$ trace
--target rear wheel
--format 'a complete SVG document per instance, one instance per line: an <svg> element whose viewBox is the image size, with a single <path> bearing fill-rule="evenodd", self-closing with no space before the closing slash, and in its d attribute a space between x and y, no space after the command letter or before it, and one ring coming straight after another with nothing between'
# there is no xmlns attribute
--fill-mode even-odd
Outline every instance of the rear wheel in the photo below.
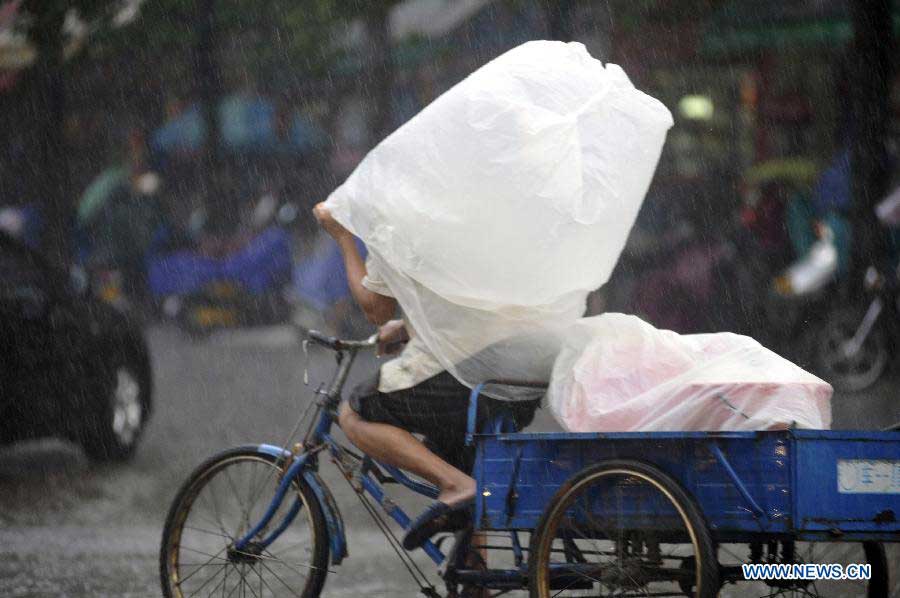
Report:
<svg viewBox="0 0 900 598"><path fill-rule="evenodd" d="M692 500L673 479L653 466L639 462L622 460L605 462L587 469L565 484L550 503L532 539L529 560L529 591L533 598L549 598L559 596L693 596L699 598L712 598L718 593L718 569L712 542L704 520Z"/></svg>
<svg viewBox="0 0 900 598"><path fill-rule="evenodd" d="M326 579L329 551L325 520L313 491L303 479L295 479L267 528L261 530L243 550L236 549L235 543L263 518L281 478L282 466L275 457L249 449L233 449L216 456L200 466L180 490L170 509L164 529L160 554L160 570L163 595L167 598L179 598L224 596L291 597L312 598L319 595ZM292 510L297 511L292 522L268 547L262 542L278 528Z"/></svg>
<svg viewBox="0 0 900 598"><path fill-rule="evenodd" d="M825 321L817 337L814 366L819 374L838 389L851 392L857 392L865 389L874 384L881 376L889 363L889 352L888 339L884 329L876 322L858 348L852 342L864 318L866 311L852 308L837 311Z"/></svg>

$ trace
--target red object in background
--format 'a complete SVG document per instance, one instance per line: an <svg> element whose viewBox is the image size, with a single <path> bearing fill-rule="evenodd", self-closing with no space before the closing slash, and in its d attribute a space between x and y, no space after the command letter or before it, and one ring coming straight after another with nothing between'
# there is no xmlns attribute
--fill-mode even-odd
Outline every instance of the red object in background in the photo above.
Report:
<svg viewBox="0 0 900 598"><path fill-rule="evenodd" d="M13 0L3 4L0 8L0 28L11 26L17 14L22 0Z"/></svg>
<svg viewBox="0 0 900 598"><path fill-rule="evenodd" d="M758 204L753 209L754 215L753 222L750 228L763 248L767 250L776 249L788 241L787 234L784 224L785 203L776 192L765 192Z"/></svg>
<svg viewBox="0 0 900 598"><path fill-rule="evenodd" d="M0 4L0 30L11 27L15 21L21 4L21 0L13 0ZM19 71L0 71L0 93L10 90L15 86L19 78Z"/></svg>
<svg viewBox="0 0 900 598"><path fill-rule="evenodd" d="M757 221L757 217L756 213L754 209L750 207L745 207L741 209L740 218L741 222L744 227L752 230L755 225Z"/></svg>
<svg viewBox="0 0 900 598"><path fill-rule="evenodd" d="M813 114L813 108L810 99L798 94L785 94L780 96L768 98L762 108L762 111L766 119L776 122L785 123L808 123L812 120Z"/></svg>
<svg viewBox="0 0 900 598"><path fill-rule="evenodd" d="M16 84L19 78L19 72L5 72L0 74L0 92L4 92L12 89Z"/></svg>
<svg viewBox="0 0 900 598"><path fill-rule="evenodd" d="M697 332L703 328L703 313L709 309L716 309L716 288L715 271L719 264L729 256L724 245L709 245L703 242L694 242L680 248L671 261L660 267L646 272L639 277L635 284L633 310L655 326L663 329L674 330L682 333Z"/></svg>

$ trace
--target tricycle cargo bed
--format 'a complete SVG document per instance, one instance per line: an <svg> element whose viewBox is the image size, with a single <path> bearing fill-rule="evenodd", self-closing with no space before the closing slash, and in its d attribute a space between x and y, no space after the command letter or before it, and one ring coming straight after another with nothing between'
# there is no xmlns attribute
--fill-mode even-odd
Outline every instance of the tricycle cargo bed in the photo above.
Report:
<svg viewBox="0 0 900 598"><path fill-rule="evenodd" d="M807 540L863 540L900 541L900 432L858 432L793 430L765 432L490 434L477 436L478 449L475 474L480 485L476 515L481 528L533 530L553 497L579 470L610 459L632 459L652 464L679 482L698 504L713 535L720 541L784 534Z"/></svg>

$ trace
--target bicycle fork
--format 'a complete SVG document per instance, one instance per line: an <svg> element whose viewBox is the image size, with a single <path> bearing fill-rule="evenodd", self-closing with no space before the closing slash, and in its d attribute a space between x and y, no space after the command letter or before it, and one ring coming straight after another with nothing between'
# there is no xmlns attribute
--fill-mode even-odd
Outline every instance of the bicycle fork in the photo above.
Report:
<svg viewBox="0 0 900 598"><path fill-rule="evenodd" d="M312 453L304 453L303 455L296 457L290 467L283 471L278 487L274 496L261 520L243 536L235 542L234 547L236 551L245 551L251 544L254 537L267 527L280 507L292 482L300 473L306 465ZM297 496L288 512L276 528L261 541L253 543L253 547L261 551L267 548L290 526L303 506L301 498Z"/></svg>

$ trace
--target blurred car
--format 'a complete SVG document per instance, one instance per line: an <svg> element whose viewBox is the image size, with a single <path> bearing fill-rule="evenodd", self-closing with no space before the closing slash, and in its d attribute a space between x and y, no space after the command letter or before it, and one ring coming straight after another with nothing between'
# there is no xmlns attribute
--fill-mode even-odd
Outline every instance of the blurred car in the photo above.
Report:
<svg viewBox="0 0 900 598"><path fill-rule="evenodd" d="M152 375L148 349L141 330L123 313L91 296L88 282L49 264L33 250L4 233L0 233L0 443L5 444L24 439L51 436L63 437L82 445L88 457L95 461L124 460L132 455L151 412Z"/></svg>

